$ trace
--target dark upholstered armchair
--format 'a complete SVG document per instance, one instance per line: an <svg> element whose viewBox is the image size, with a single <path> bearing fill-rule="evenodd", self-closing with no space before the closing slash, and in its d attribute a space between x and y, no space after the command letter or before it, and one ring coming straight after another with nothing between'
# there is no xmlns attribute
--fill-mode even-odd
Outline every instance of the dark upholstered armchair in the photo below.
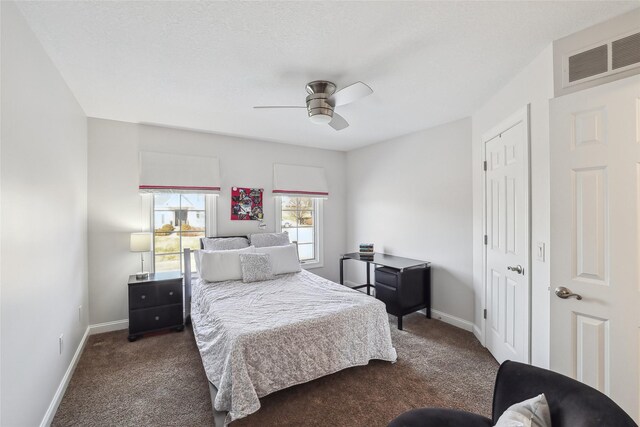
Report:
<svg viewBox="0 0 640 427"><path fill-rule="evenodd" d="M550 407L552 427L637 427L636 423L612 400L600 392L582 383L560 374L547 370L515 362L507 361L502 364L497 375L493 397L492 420L479 415L463 411L434 408L423 408L409 411L392 420L388 427L454 427L493 426L504 411L514 404L544 393Z"/></svg>

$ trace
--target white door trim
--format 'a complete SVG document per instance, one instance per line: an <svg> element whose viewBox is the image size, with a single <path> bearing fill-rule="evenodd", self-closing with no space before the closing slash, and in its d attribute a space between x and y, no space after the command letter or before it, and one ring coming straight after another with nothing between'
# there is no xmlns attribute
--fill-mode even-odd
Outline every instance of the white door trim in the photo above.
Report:
<svg viewBox="0 0 640 427"><path fill-rule="evenodd" d="M524 164L526 168L524 188L525 188L525 268L527 272L526 311L527 309L526 323L525 352L527 364L531 362L531 245L531 186L530 143L531 139L530 118L530 104L528 104L483 134L482 139L482 160L486 163L486 143L492 139L522 122L525 126L527 138L525 142L524 159ZM487 246L484 239L488 232L487 221L487 188L486 171L483 164L483 234L482 238L483 252L483 263L482 274L483 292L481 297L483 310L487 308L488 289L487 276ZM486 347L486 320L483 312L481 324L481 344Z"/></svg>

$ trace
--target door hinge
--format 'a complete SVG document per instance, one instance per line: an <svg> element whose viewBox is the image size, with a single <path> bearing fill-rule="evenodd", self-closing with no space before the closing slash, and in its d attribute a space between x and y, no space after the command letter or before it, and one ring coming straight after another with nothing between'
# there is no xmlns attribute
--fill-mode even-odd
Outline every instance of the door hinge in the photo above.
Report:
<svg viewBox="0 0 640 427"><path fill-rule="evenodd" d="M487 309L484 309L483 312L483 318L486 319L487 319Z"/></svg>
<svg viewBox="0 0 640 427"><path fill-rule="evenodd" d="M488 235L484 235L483 242L484 240L484 245L488 245Z"/></svg>
<svg viewBox="0 0 640 427"><path fill-rule="evenodd" d="M487 161L484 161L483 163L483 167L484 171L487 171L488 166Z"/></svg>

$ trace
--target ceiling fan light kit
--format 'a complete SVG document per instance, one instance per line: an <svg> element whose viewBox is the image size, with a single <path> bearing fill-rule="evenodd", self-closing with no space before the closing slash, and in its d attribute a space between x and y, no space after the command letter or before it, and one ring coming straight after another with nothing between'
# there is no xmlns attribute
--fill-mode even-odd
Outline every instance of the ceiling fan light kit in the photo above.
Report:
<svg viewBox="0 0 640 427"><path fill-rule="evenodd" d="M335 107L353 102L373 93L370 87L361 82L354 83L336 92L336 85L331 82L323 80L317 80L311 82L306 85L306 90L308 94L306 98L306 107L310 121L315 124L329 124L334 130L341 130L349 126L348 122L341 116L334 112ZM306 108L296 106L259 106L253 108Z"/></svg>
<svg viewBox="0 0 640 427"><path fill-rule="evenodd" d="M333 116L332 112L325 112L327 113L321 112L309 112L309 117L311 122L315 124L327 124L331 122L333 118Z"/></svg>
<svg viewBox="0 0 640 427"><path fill-rule="evenodd" d="M333 83L321 80L311 82L306 85L306 90L309 95L306 98L306 102L308 115L312 123L319 124L327 124L331 122L333 115L334 104L328 99L335 93L336 87Z"/></svg>

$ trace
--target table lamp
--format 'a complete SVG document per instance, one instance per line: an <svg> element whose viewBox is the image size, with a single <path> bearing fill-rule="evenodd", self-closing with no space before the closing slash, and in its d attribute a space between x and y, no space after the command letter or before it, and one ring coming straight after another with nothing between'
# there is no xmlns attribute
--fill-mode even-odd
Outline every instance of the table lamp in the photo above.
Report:
<svg viewBox="0 0 640 427"><path fill-rule="evenodd" d="M136 279L141 280L148 279L149 273L144 271L144 252L151 252L152 234L149 232L137 232L131 233L130 240L130 252L140 252L141 256L141 271L136 274Z"/></svg>

